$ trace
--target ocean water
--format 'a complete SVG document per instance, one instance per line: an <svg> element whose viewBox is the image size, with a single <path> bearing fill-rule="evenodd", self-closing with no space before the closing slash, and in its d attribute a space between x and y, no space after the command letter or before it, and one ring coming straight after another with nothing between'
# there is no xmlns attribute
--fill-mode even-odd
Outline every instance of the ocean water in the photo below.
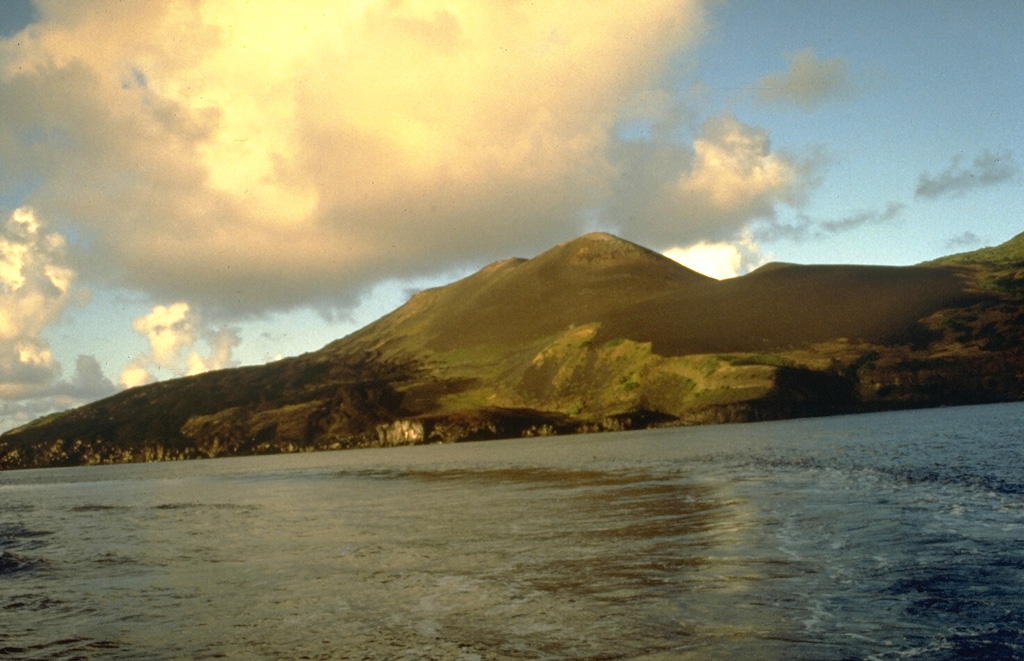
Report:
<svg viewBox="0 0 1024 661"><path fill-rule="evenodd" d="M1024 659L1024 403L765 423L479 443L169 463L0 472L0 657L14 659L997 659Z"/></svg>

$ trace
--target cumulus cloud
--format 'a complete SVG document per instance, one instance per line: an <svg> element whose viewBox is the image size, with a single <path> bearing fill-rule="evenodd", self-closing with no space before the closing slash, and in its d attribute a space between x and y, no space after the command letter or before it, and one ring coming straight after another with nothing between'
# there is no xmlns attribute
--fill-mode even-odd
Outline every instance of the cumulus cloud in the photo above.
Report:
<svg viewBox="0 0 1024 661"><path fill-rule="evenodd" d="M17 399L44 391L60 375L60 369L41 333L45 328L58 320L67 306L81 299L72 288L76 275L68 262L66 241L61 234L44 229L32 209L22 207L13 211L0 228L0 398Z"/></svg>
<svg viewBox="0 0 1024 661"><path fill-rule="evenodd" d="M105 376L99 363L94 356L86 355L81 355L77 358L74 375L71 380L58 383L51 391L51 395L82 401L90 401L114 394L117 390L116 386Z"/></svg>
<svg viewBox="0 0 1024 661"><path fill-rule="evenodd" d="M171 368L178 364L181 350L195 343L196 339L193 316L189 305L183 301L167 306L158 305L148 314L133 321L132 326L135 331L145 336L150 346L149 362L158 367Z"/></svg>
<svg viewBox="0 0 1024 661"><path fill-rule="evenodd" d="M729 114L707 121L701 135L694 144L695 156L694 167L679 180L678 187L683 197L692 202L706 205L707 212L718 218L741 218L745 220L772 215L772 210L777 203L784 202L792 203L799 193L802 174L799 166L793 160L772 152L767 131L744 125Z"/></svg>
<svg viewBox="0 0 1024 661"><path fill-rule="evenodd" d="M622 174L608 202L608 215L626 235L639 237L659 248L677 246L685 240L696 241L737 235L753 221L774 219L778 205L800 206L808 189L816 184L824 160L817 153L801 158L773 150L766 130L743 123L728 112L704 121L691 145L676 141L622 141L613 148L611 159Z"/></svg>
<svg viewBox="0 0 1024 661"><path fill-rule="evenodd" d="M39 416L76 405L111 394L116 389L103 374L97 361L92 356L79 356L71 379L60 379L63 371L42 334L45 329L58 321L67 307L85 301L86 292L76 287L77 274L69 262L67 243L63 235L47 228L32 209L25 207L13 211L0 227L0 431L15 427Z"/></svg>
<svg viewBox="0 0 1024 661"><path fill-rule="evenodd" d="M92 356L80 355L77 360L74 373L70 379L53 382L41 389L34 389L23 398L8 399L4 398L0 406L0 433L29 422L44 415L78 406L116 393L118 389L103 373L98 361Z"/></svg>
<svg viewBox="0 0 1024 661"><path fill-rule="evenodd" d="M769 74L758 81L755 90L756 101L767 104L791 104L809 112L830 101L846 98L853 94L854 88L848 77L846 60L838 57L825 60L820 60L812 49L807 49L788 56L789 67L785 72Z"/></svg>
<svg viewBox="0 0 1024 661"><path fill-rule="evenodd" d="M118 382L121 387L126 388L132 388L154 382L155 379L146 368L144 359L140 358L136 358L123 368L119 376Z"/></svg>
<svg viewBox="0 0 1024 661"><path fill-rule="evenodd" d="M586 211L607 204L623 173L609 155L617 119L657 84L668 58L695 43L704 28L703 9L699 0L548 4L430 0L415 3L378 0L339 3L331 0L253 6L244 0L190 0L137 4L100 0L87 5L41 0L39 21L0 46L0 179L9 187L31 187L36 206L72 225L91 252L82 262L81 277L146 290L157 300L182 300L241 313L320 302L355 303L360 291L383 276L406 277L434 272L440 267L540 249L579 232L590 220ZM694 195L715 191L717 204L728 195L707 178L694 180ZM768 182L758 189L761 201L773 197ZM715 167L701 154L702 169Z"/></svg>
<svg viewBox="0 0 1024 661"><path fill-rule="evenodd" d="M752 233L748 230L742 233L739 238L731 242L724 241L712 243L704 241L685 247L675 247L665 251L665 255L691 269L717 279L725 279L739 276L767 263L771 258L761 253L760 249L754 240Z"/></svg>
<svg viewBox="0 0 1024 661"><path fill-rule="evenodd" d="M153 372L157 370L168 370L177 375L192 375L236 365L232 357L233 349L240 343L237 329L229 327L214 329L204 324L199 314L186 302L177 302L167 306L157 305L147 314L134 320L132 324L133 329L147 339L149 346L148 352L131 360L121 372L118 382L127 389L155 381ZM209 354L204 357L195 347L200 340L209 347Z"/></svg>
<svg viewBox="0 0 1024 661"><path fill-rule="evenodd" d="M917 197L933 199L944 196L960 196L974 189L995 185L1012 179L1019 173L1020 169L1009 150L995 154L985 150L974 158L970 167L963 167L963 155L955 155L947 168L935 176L925 173L920 176L915 193Z"/></svg>
<svg viewBox="0 0 1024 661"><path fill-rule="evenodd" d="M231 367L237 364L232 355L234 348L241 342L237 330L228 327L206 333L206 342L210 348L209 354L205 357L195 350L189 356L187 362L187 374L191 375Z"/></svg>

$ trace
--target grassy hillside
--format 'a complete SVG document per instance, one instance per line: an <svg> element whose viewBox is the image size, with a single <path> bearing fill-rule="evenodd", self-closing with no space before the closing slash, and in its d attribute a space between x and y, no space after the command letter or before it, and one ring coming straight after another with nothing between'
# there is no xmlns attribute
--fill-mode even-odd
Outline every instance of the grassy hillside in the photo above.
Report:
<svg viewBox="0 0 1024 661"><path fill-rule="evenodd" d="M939 267L806 266L786 265L762 269L743 277L720 281L698 274L661 255L609 235L591 234L561 245L531 260L502 261L452 285L420 293L399 310L333 345L339 349L358 344L391 350L448 352L488 346L501 353L525 345L577 324L600 323L596 340L608 341L620 338L652 343L656 352L667 355L785 348L842 337L882 343L913 341L921 334L920 319L938 308L965 304L978 297L965 289L963 277L954 269Z"/></svg>
<svg viewBox="0 0 1024 661"><path fill-rule="evenodd" d="M457 282L417 294L408 303L366 327L317 351L263 366L226 370L136 388L75 410L45 418L0 436L0 468L161 460L608 430L652 425L733 422L897 408L1012 400L1024 397L1024 261L1018 258L1022 237L976 256L912 267L770 265L745 276L723 281L705 277L649 250L606 234L591 234L560 245L532 259L505 259Z"/></svg>
<svg viewBox="0 0 1024 661"><path fill-rule="evenodd" d="M951 267L958 267L971 276L979 290L1007 294L1016 297L1024 296L1024 232L1002 244L973 251L952 255L936 260L930 264Z"/></svg>
<svg viewBox="0 0 1024 661"><path fill-rule="evenodd" d="M950 255L936 260L931 263L943 265L956 265L975 264L998 265L1024 264L1024 232L999 245L982 248L977 250Z"/></svg>

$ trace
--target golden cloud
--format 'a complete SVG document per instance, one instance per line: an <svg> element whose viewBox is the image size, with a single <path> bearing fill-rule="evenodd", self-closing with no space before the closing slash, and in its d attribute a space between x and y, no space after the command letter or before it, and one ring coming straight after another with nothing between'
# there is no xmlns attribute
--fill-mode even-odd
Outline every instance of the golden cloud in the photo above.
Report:
<svg viewBox="0 0 1024 661"><path fill-rule="evenodd" d="M33 187L32 201L47 215L67 223L90 251L79 267L83 277L146 290L161 300L183 299L242 312L321 301L354 302L364 287L384 276L409 276L540 248L586 229L601 206L606 222L638 240L654 239L668 246L697 239L718 221L730 232L786 197L799 178L793 164L767 151L767 140L734 120L719 119L695 146L673 147L673 160L639 168L654 173L654 201L637 199L639 187L617 154L616 121L667 97L659 82L671 57L694 45L705 27L700 0L555 4L475 0L254 3L241 0L187 0L139 4L102 0L79 6L53 0L40 3L41 21L0 45L0 169L12 186ZM679 213L684 202L700 212L691 224Z"/></svg>
<svg viewBox="0 0 1024 661"><path fill-rule="evenodd" d="M737 215L751 217L769 214L774 205L789 198L801 175L797 166L789 160L771 152L767 132L743 124L729 114L707 121L702 136L694 142L696 157L692 170L680 179L679 188L683 195L692 200L700 200L719 215Z"/></svg>
<svg viewBox="0 0 1024 661"><path fill-rule="evenodd" d="M54 359L46 342L40 335L44 328L58 320L67 306L81 300L71 287L76 273L68 266L64 237L57 233L49 231L41 225L32 209L19 207L0 226L0 398L20 398L41 391L59 374L60 368Z"/></svg>
<svg viewBox="0 0 1024 661"><path fill-rule="evenodd" d="M703 241L684 247L675 247L663 252L666 256L700 273L720 280L736 277L758 268L768 262L769 257L762 254L750 231L746 230L732 241L711 242Z"/></svg>
<svg viewBox="0 0 1024 661"><path fill-rule="evenodd" d="M214 329L204 322L201 316L186 302L181 301L168 305L157 305L147 314L133 320L132 329L145 337L149 345L149 352L132 359L120 373L119 381L122 386L128 388L149 383L155 380L151 369L169 370L179 375L192 375L236 365L232 357L233 350L239 342L238 331L230 327ZM202 340L209 346L209 354L205 357L194 347ZM190 352L187 357L183 357L183 352Z"/></svg>

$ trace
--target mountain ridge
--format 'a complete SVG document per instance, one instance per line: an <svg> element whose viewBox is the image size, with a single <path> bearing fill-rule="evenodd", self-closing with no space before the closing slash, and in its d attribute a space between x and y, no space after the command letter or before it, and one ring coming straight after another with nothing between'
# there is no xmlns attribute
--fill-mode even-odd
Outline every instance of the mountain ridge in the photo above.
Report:
<svg viewBox="0 0 1024 661"><path fill-rule="evenodd" d="M456 282L419 292L398 309L316 351L266 365L231 369L148 385L25 425L0 436L0 468L160 460L626 429L654 425L747 421L913 407L1024 399L1024 293L1011 284L1024 263L955 261L907 267L779 264L719 282L655 252L610 234L591 233L557 245L531 259L513 258L497 261Z"/></svg>
<svg viewBox="0 0 1024 661"><path fill-rule="evenodd" d="M996 246L990 246L971 251L953 254L939 258L927 263L940 264L1008 264L1024 262L1024 231L1008 240Z"/></svg>

